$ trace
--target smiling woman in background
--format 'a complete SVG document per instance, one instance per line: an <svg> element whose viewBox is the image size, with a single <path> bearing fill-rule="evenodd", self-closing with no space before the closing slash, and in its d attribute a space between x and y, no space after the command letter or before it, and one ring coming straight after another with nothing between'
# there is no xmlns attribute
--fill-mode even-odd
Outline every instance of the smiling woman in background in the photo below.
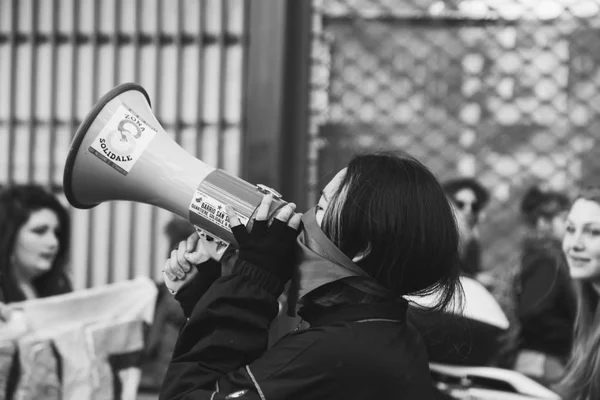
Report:
<svg viewBox="0 0 600 400"><path fill-rule="evenodd" d="M55 196L38 185L16 185L5 187L0 194L0 319L5 319L3 303L9 303L62 294L72 291L72 287L65 271L65 261L68 251L70 222L68 213Z"/></svg>
<svg viewBox="0 0 600 400"><path fill-rule="evenodd" d="M600 399L600 309L599 305L600 295L600 186L584 189L573 203L569 212L566 225L566 231L563 241L563 250L566 256L570 273L575 285L578 303L577 316L575 328L575 337L571 359L567 368L567 372L560 386L561 393L566 400L593 400Z"/></svg>

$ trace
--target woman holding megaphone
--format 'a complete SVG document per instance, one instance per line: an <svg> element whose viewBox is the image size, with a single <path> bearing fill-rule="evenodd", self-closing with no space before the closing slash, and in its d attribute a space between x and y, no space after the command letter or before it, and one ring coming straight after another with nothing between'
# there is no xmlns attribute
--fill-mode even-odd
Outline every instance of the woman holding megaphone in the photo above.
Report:
<svg viewBox="0 0 600 400"><path fill-rule="evenodd" d="M296 213L294 204L285 205L269 224L267 217L272 197L264 196L249 233L241 224L234 210L229 207L228 214L239 250L225 261L208 240L195 234L174 250L165 267L166 282L181 302L188 319L181 332L161 390L160 399L397 399L432 399L434 395L425 346L418 332L407 323L407 295L439 294L433 308L444 308L460 289L458 278L458 234L451 207L442 188L432 173L420 162L405 154L378 153L357 156L329 182L316 206L302 215ZM278 313L278 299L290 279L289 312L299 314L311 327L289 333L267 350L268 327ZM216 258L231 267L223 274Z"/></svg>

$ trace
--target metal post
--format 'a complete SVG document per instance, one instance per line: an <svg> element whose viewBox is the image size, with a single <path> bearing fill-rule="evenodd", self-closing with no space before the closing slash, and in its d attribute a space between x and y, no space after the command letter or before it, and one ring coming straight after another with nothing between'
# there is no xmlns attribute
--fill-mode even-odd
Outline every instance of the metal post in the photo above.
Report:
<svg viewBox="0 0 600 400"><path fill-rule="evenodd" d="M297 203L299 212L306 209L306 181L310 44L311 32L310 28L312 0L251 0L246 35L248 39L246 74L245 121L243 142L242 177L248 181L257 184L264 184L282 193L285 200ZM272 325L270 333L270 344L292 329L299 323L297 319L279 317Z"/></svg>
<svg viewBox="0 0 600 400"><path fill-rule="evenodd" d="M286 200L297 202L299 211L305 209L306 181L305 177L308 110L311 1L251 0L249 13L248 30L247 82L243 146L242 177L250 182L269 186L282 193Z"/></svg>

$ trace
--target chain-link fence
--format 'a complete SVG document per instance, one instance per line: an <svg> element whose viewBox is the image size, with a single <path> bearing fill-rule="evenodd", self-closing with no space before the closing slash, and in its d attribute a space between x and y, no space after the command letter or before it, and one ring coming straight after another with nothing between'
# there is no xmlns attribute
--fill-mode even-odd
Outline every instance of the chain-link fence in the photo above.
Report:
<svg viewBox="0 0 600 400"><path fill-rule="evenodd" d="M489 189L492 197L481 226L484 268L500 267L514 260L522 228L519 216L519 204L525 189L535 182L570 193L583 181L593 181L600 172L598 137L600 104L600 2L596 0L325 0L315 1L312 105L311 152L309 164L312 180L340 167L356 151L391 148L403 149L422 160L443 180L459 176L474 176ZM311 196L322 186L318 181Z"/></svg>

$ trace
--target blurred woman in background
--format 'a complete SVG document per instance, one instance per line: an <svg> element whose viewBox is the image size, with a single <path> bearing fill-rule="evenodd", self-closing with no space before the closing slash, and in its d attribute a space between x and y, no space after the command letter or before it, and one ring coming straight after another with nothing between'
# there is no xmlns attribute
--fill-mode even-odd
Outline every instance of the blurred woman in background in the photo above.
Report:
<svg viewBox="0 0 600 400"><path fill-rule="evenodd" d="M574 282L577 298L577 314L573 347L566 374L560 385L560 391L565 400L593 400L600 399L600 245L600 186L585 188L575 200L570 209L566 223L566 232L563 240L562 247L567 260L570 274Z"/></svg>
<svg viewBox="0 0 600 400"><path fill-rule="evenodd" d="M0 193L0 303L10 303L67 293L73 289L65 268L69 245L70 218L67 211L53 194L38 185L14 185L5 187Z"/></svg>

